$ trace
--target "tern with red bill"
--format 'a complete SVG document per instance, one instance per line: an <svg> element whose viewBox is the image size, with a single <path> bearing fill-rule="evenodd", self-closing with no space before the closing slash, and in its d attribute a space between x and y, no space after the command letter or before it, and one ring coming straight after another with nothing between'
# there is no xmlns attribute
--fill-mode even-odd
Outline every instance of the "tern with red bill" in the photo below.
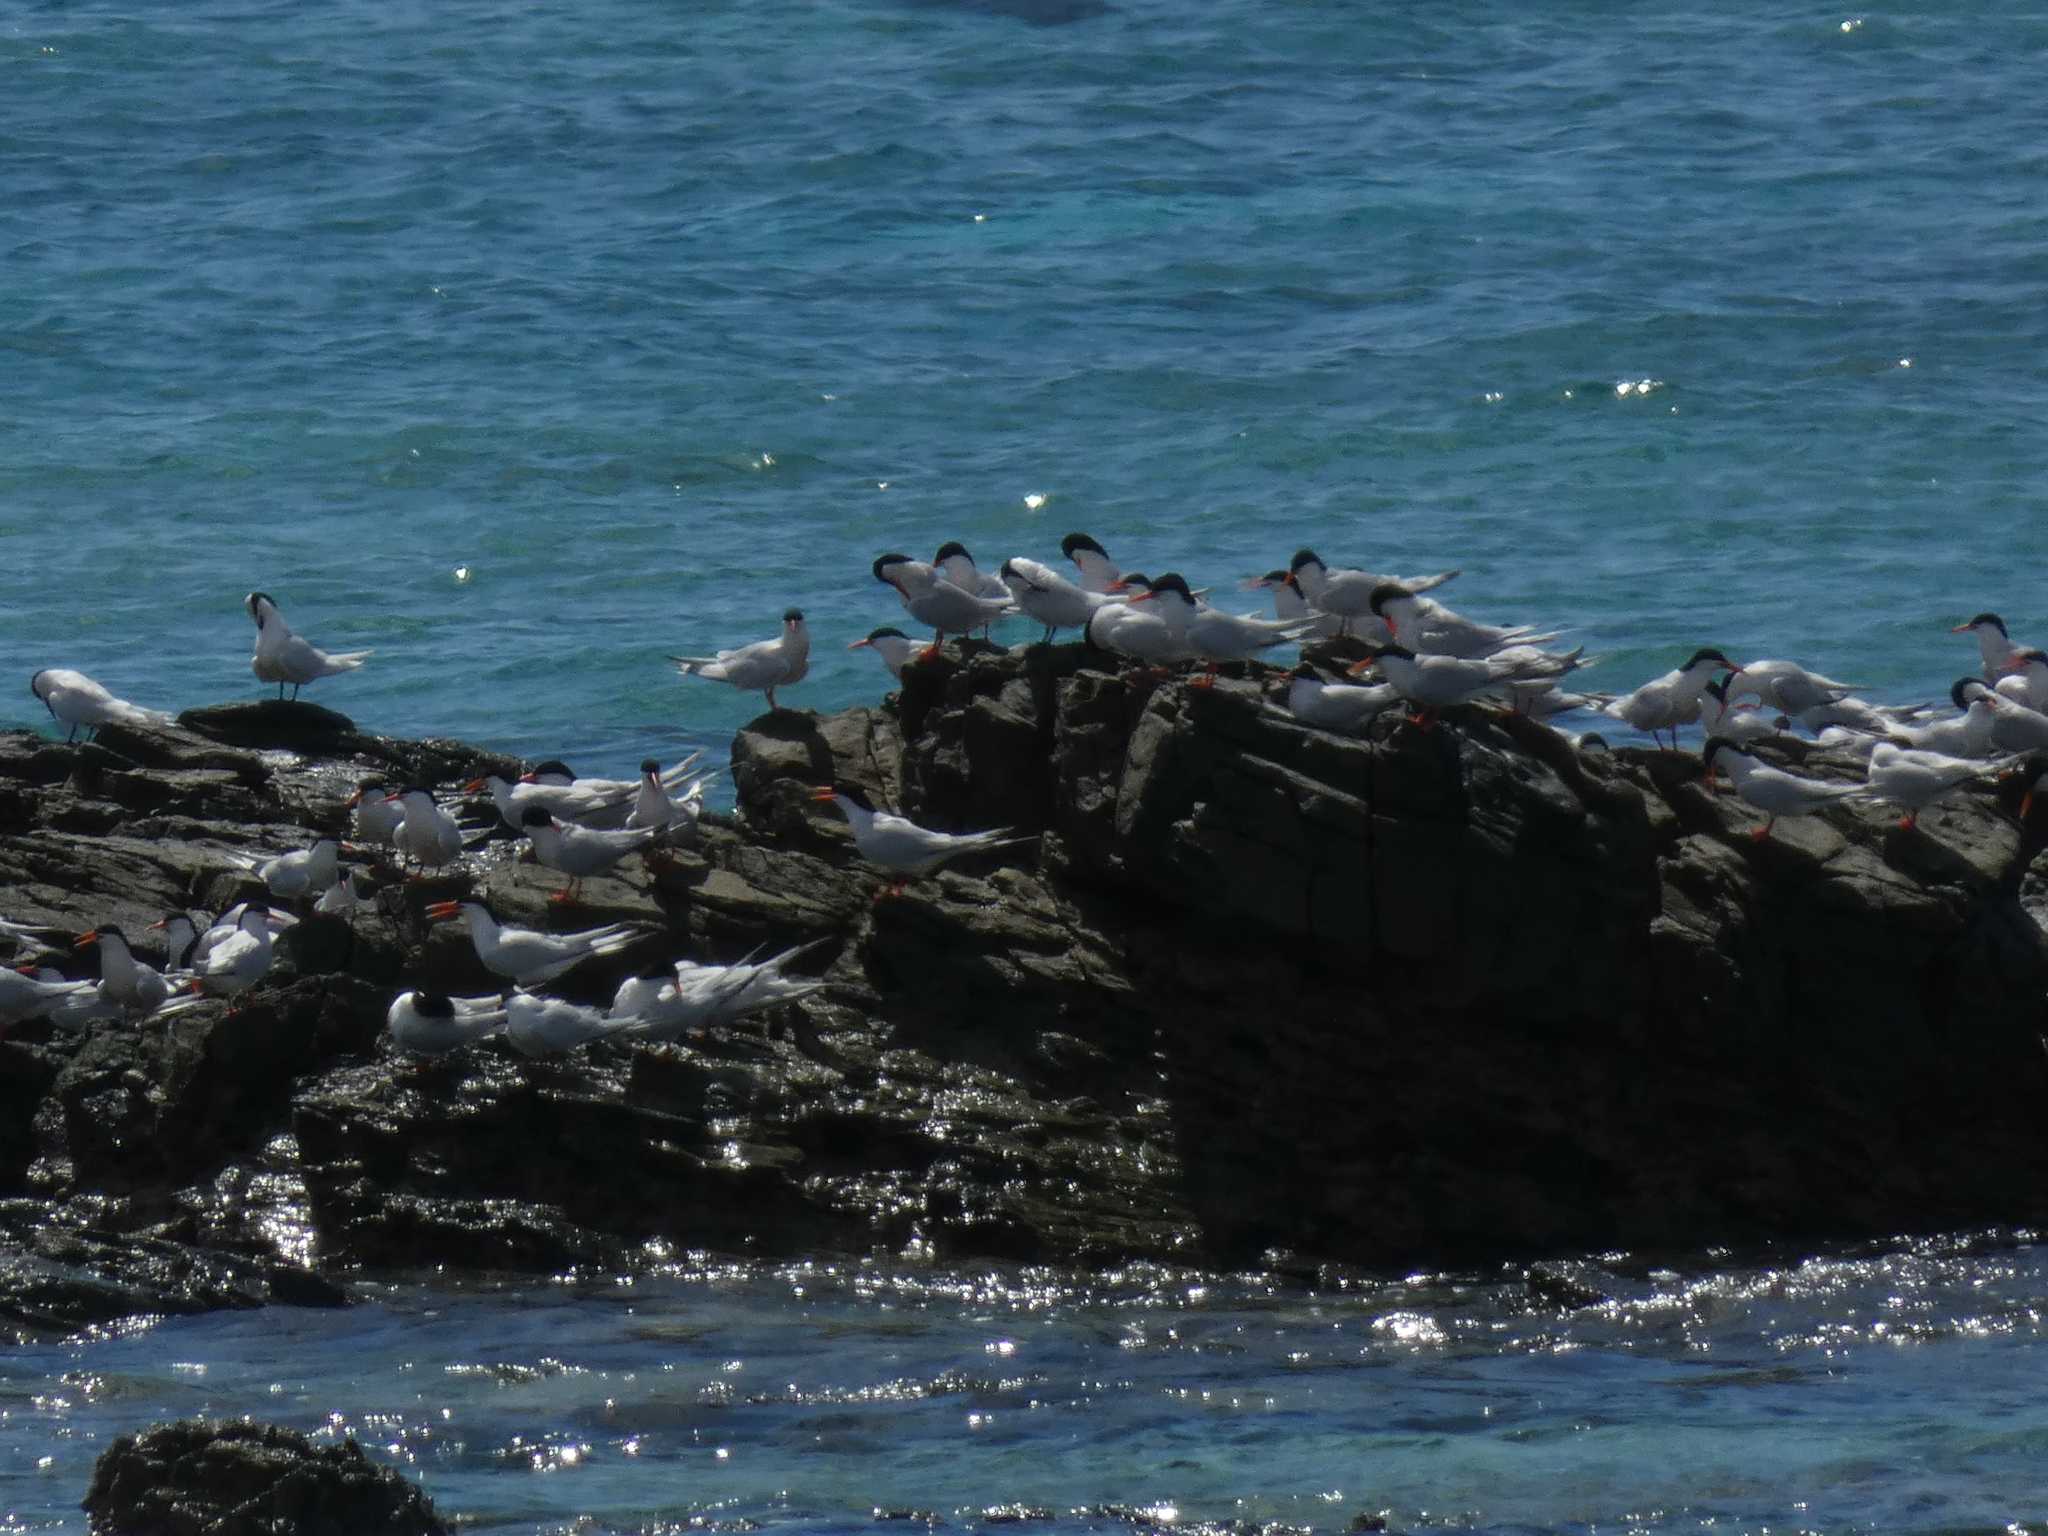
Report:
<svg viewBox="0 0 2048 1536"><path fill-rule="evenodd" d="M1710 785L1719 771L1726 771L1738 797L1766 814L1766 823L1749 833L1753 841L1767 840L1779 818L1813 815L1833 804L1870 797L1871 789L1863 784L1841 784L1802 777L1760 762L1748 748L1725 738L1709 737L1702 748L1702 764Z"/></svg>
<svg viewBox="0 0 2048 1536"><path fill-rule="evenodd" d="M881 661L891 676L900 680L903 668L924 646L893 626L883 626L873 630L866 636L849 644L847 650L867 648Z"/></svg>
<svg viewBox="0 0 2048 1536"><path fill-rule="evenodd" d="M935 653L947 634L969 635L1014 611L1008 598L985 598L966 591L945 578L936 567L901 553L886 553L876 558L871 567L876 580L895 589L905 609L915 621L935 629L934 643L921 654Z"/></svg>
<svg viewBox="0 0 2048 1536"><path fill-rule="evenodd" d="M76 670L53 668L36 672L31 679L31 694L44 703L54 720L68 728L67 743L74 740L80 728L95 732L106 724L162 727L174 722L169 713L146 709L114 696L104 686Z"/></svg>
<svg viewBox="0 0 2048 1536"><path fill-rule="evenodd" d="M1735 674L1739 668L1717 648L1701 648L1677 668L1608 703L1603 713L1649 735L1660 746L1659 732L1670 731L1672 748L1676 750L1678 727L1698 721L1701 713L1701 697L1708 682L1718 673Z"/></svg>
<svg viewBox="0 0 2048 1536"><path fill-rule="evenodd" d="M124 933L117 925L103 924L77 938L80 946L97 946L101 959L100 998L132 1016L143 1016L154 1012L170 998L172 989L158 971L134 957Z"/></svg>
<svg viewBox="0 0 2048 1536"><path fill-rule="evenodd" d="M928 829L898 815L875 810L860 790L850 786L815 788L812 798L818 802L836 804L848 822L857 851L865 859L894 876L894 889L899 890L910 880L930 873L951 859L967 854L1032 841L1030 836L1015 836L1008 828L957 835Z"/></svg>
<svg viewBox="0 0 2048 1536"><path fill-rule="evenodd" d="M504 1000L499 996L454 997L442 993L411 990L397 994L387 1012L387 1028L398 1048L420 1056L439 1056L505 1030L508 1017Z"/></svg>
<svg viewBox="0 0 2048 1536"><path fill-rule="evenodd" d="M598 830L559 820L535 805L523 812L521 828L532 844L536 861L568 876L568 885L550 899L565 902L579 898L583 879L607 872L629 855L646 852L664 837L663 828Z"/></svg>

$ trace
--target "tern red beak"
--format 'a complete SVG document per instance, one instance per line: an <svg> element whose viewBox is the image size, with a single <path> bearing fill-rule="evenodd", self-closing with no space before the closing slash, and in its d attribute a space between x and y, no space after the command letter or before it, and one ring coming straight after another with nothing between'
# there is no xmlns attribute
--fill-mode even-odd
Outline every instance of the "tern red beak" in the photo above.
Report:
<svg viewBox="0 0 2048 1536"><path fill-rule="evenodd" d="M863 638L848 644L846 648L850 650L860 648L871 646L872 642L868 638Z"/></svg>
<svg viewBox="0 0 2048 1536"><path fill-rule="evenodd" d="M830 786L821 786L813 789L811 799L818 802L832 802L836 797L836 793Z"/></svg>
<svg viewBox="0 0 2048 1536"><path fill-rule="evenodd" d="M452 918L458 915L460 908L459 903L452 900L432 902L423 911L430 920L439 920Z"/></svg>
<svg viewBox="0 0 2048 1536"><path fill-rule="evenodd" d="M96 944L99 937L97 930L92 930L78 936L74 942L78 946L87 946Z"/></svg>

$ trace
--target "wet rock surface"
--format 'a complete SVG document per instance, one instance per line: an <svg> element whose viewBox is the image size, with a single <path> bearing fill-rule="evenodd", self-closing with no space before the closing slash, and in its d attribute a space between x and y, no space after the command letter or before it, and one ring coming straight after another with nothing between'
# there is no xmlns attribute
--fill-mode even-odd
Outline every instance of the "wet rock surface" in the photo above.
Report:
<svg viewBox="0 0 2048 1536"><path fill-rule="evenodd" d="M373 1465L354 1441L319 1448L299 1432L270 1425L190 1419L154 1426L140 1433L118 1437L98 1459L83 1505L98 1536L271 1536L355 1536L372 1530L402 1536L441 1536L447 1529L425 1496L396 1472Z"/></svg>
<svg viewBox="0 0 2048 1536"><path fill-rule="evenodd" d="M734 744L738 817L712 817L662 859L631 859L564 910L482 798L467 818L478 845L458 866L412 882L364 849L347 853L375 893L350 917L310 917L281 938L273 974L239 1001L128 1023L17 1025L0 1049L0 1325L36 1333L132 1312L338 1301L354 1269L619 1267L694 1248L768 1255L880 1251L1086 1263L1144 1256L1222 1264L1269 1249L1380 1266L2036 1222L2047 1205L2048 946L2021 902L2042 840L1994 790L1941 807L1904 832L1875 810L1841 809L1752 843L1753 812L1706 787L1689 755L1584 749L1545 726L1472 708L1427 731L1389 717L1360 738L1300 726L1242 668L1210 688L1114 671L1079 645L949 654L908 668L903 690L877 709L763 715ZM514 765L453 743L386 742L316 707L265 701L68 748L22 734L0 737L0 916L73 934L112 920L136 936L171 907L221 908L261 889L223 850L279 851L345 831L347 794L365 773L443 788ZM425 921L428 903L479 891L506 921L560 929L636 920L648 936L549 985L594 1004L646 965L817 944L797 968L827 982L810 998L674 1045L602 1045L532 1061L495 1039L425 1062L395 1051L382 1016L399 987L497 991L462 932ZM939 828L1011 827L1034 841L968 858L892 897L812 787L835 779ZM91 976L97 961L54 933L40 963Z"/></svg>

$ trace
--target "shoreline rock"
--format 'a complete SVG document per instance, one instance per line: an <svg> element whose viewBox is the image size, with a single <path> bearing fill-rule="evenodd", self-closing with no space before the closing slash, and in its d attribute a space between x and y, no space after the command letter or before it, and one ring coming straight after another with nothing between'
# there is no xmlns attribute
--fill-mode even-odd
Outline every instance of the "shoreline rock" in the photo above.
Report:
<svg viewBox="0 0 2048 1536"><path fill-rule="evenodd" d="M1144 1257L1221 1266L1272 1250L1377 1268L2037 1223L2048 1203L2048 1136L2035 1123L2048 1078L2048 943L2019 900L2043 834L1990 791L1929 813L1918 834L1854 809L1748 841L1749 811L1706 789L1689 754L1584 749L1542 724L1472 708L1427 731L1388 719L1360 738L1303 727L1265 697L1262 668L1230 668L1213 688L1114 673L1084 647L965 648L907 669L903 690L878 708L762 715L733 744L737 818L713 816L663 865L592 880L578 908L552 916L553 875L507 858L509 834L456 870L410 884L388 871L354 920L311 917L280 940L277 971L231 1015L218 1003L138 1024L16 1027L0 1054L0 1323L36 1332L132 1299L134 1311L332 1299L352 1269L624 1267L685 1248L778 1255L879 1251L1083 1264ZM77 748L0 735L0 875L10 920L142 930L169 907L223 907L259 889L218 848L281 850L342 829L345 797L363 772L448 786L511 764L457 743L384 741L317 707L269 702L192 712L171 730L113 729ZM652 937L549 988L594 1003L645 963L826 940L802 967L828 982L814 997L710 1038L528 1061L493 1041L423 1064L397 1054L381 1024L399 987L496 991L461 933L424 921L425 904L479 889L505 919L542 926L644 921ZM1036 833L1037 844L972 858L887 900L811 787L837 778L931 825Z"/></svg>

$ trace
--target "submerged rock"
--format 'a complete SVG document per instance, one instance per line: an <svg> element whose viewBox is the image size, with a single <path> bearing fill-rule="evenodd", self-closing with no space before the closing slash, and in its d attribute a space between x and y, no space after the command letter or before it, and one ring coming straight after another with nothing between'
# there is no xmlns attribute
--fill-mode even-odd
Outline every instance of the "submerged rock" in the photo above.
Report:
<svg viewBox="0 0 2048 1536"><path fill-rule="evenodd" d="M1304 727L1267 697L1259 668L1234 667L1212 688L1112 672L1085 647L973 648L916 664L880 709L764 715L734 742L737 818L713 817L664 857L591 880L573 909L548 901L560 878L517 861L488 801L469 820L479 850L421 882L353 851L376 894L349 918L309 919L281 940L275 973L241 1002L138 1023L23 1025L4 1043L0 1238L92 1208L95 1238L171 1243L262 1278L220 1305L287 1296L290 1276L355 1264L560 1270L705 1247L773 1254L882 1250L1070 1262L1145 1257L1224 1263L1278 1249L1363 1264L1402 1265L2038 1222L2048 1201L2048 1142L2036 1110L2048 1082L2048 947L2019 896L2041 842L1992 791L1940 806L1910 833L1873 810L1841 809L1751 843L1752 812L1708 791L1690 754L1580 749L1547 726L1473 707L1426 731L1390 717L1359 738ZM223 906L258 889L220 848L279 850L343 830L346 793L365 771L450 788L502 762L454 744L384 742L323 711L271 701L67 749L21 735L0 738L0 865L13 919L79 930L113 918L137 934L167 906ZM668 1045L603 1044L531 1061L494 1039L424 1063L397 1055L380 1022L400 986L495 991L464 935L425 920L428 903L475 892L506 921L561 928L639 921L647 937L550 985L591 1004L643 966L812 945L797 967L826 985L805 1001ZM944 829L1012 828L1030 842L970 857L889 897L814 786L836 780ZM284 757L279 743L316 741L348 759ZM53 940L60 969L90 975L91 960Z"/></svg>
<svg viewBox="0 0 2048 1536"><path fill-rule="evenodd" d="M403 1536L440 1536L448 1530L425 1495L396 1472L373 1465L353 1439L318 1448L303 1434L272 1425L192 1419L154 1426L138 1434L118 1437L98 1458L83 1505L98 1536L354 1536L373 1531Z"/></svg>

